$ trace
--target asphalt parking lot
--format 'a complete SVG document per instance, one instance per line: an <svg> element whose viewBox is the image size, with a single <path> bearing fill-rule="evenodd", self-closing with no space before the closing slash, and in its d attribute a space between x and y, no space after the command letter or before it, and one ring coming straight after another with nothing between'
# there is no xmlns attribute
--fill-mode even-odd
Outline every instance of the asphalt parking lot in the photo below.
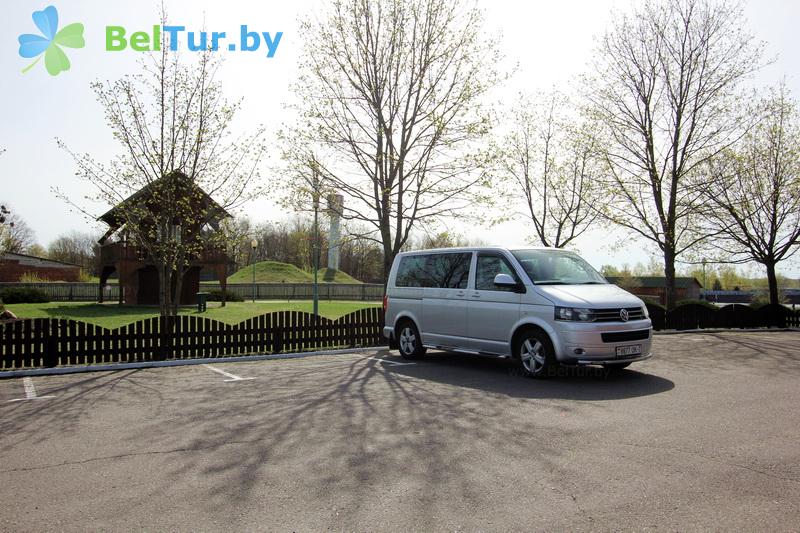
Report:
<svg viewBox="0 0 800 533"><path fill-rule="evenodd" d="M514 376L507 361L437 352L412 365L385 351L277 360L0 380L0 529L4 531L85 530L361 530L368 531L643 530L800 530L800 332L657 335L654 358L610 377L601 370L570 372L545 382Z"/></svg>

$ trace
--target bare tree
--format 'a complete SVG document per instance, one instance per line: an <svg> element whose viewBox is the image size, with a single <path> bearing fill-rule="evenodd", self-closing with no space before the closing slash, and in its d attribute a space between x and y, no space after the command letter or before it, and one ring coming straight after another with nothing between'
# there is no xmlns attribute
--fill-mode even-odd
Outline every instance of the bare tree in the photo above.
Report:
<svg viewBox="0 0 800 533"><path fill-rule="evenodd" d="M300 78L296 86L300 117L297 129L284 135L288 197L297 201L296 191L306 186L312 173L318 173L324 188L341 192L345 197L342 220L355 222L366 230L361 236L380 244L383 250L384 277L414 228L432 225L441 217L465 215L465 209L481 199L477 189L486 181L483 140L490 129L490 116L484 102L487 92L501 80L495 68L499 59L491 41L484 38L480 11L460 0L333 0L319 19L305 21L300 28L305 47Z"/></svg>
<svg viewBox="0 0 800 533"><path fill-rule="evenodd" d="M116 206L114 214L120 228L157 268L160 287L159 300L161 315L176 315L184 276L192 260L211 248L225 250L225 233L216 224L225 214L261 192L259 184L259 163L264 151L263 130L235 137L229 128L242 101L230 102L224 97L217 75L219 64L211 51L199 52L187 63L164 42L160 52L144 55L139 73L110 82L94 82L92 86L114 136L121 143L122 153L106 165L85 154L79 155L71 152L77 163L79 176L93 186L96 192L92 199L102 204ZM88 209L60 196L88 214ZM144 190L145 196L132 196Z"/></svg>
<svg viewBox="0 0 800 533"><path fill-rule="evenodd" d="M380 283L383 277L383 251L380 245L371 240L351 236L347 236L341 241L340 250L340 270L349 274L360 281L368 283ZM348 235L357 235L363 233L357 229Z"/></svg>
<svg viewBox="0 0 800 533"><path fill-rule="evenodd" d="M763 111L753 113L764 118L737 145L723 152L709 166L708 181L701 186L708 208L705 213L708 229L719 236L711 243L729 262L740 263L754 261L763 265L767 272L770 304L780 303L776 265L792 257L800 248L800 119L796 102L791 99L786 88L782 86L773 91L762 105Z"/></svg>
<svg viewBox="0 0 800 533"><path fill-rule="evenodd" d="M501 167L510 189L508 197L522 199L522 211L515 211L511 216L531 223L535 231L532 241L545 246L560 248L568 245L589 229L598 217L598 211L591 206L600 200L602 192L596 184L601 168L595 140L589 126L580 122L570 111L569 99L556 91L521 97L511 114L512 131L506 136L502 148Z"/></svg>
<svg viewBox="0 0 800 533"><path fill-rule="evenodd" d="M0 205L0 254L6 253L7 243L9 232L14 227L15 223L12 217L11 211L4 205Z"/></svg>
<svg viewBox="0 0 800 533"><path fill-rule="evenodd" d="M73 231L61 235L48 245L47 252L48 258L75 264L80 265L86 274L97 275L99 271L98 266L100 245L97 242L97 236L89 233Z"/></svg>
<svg viewBox="0 0 800 533"><path fill-rule="evenodd" d="M256 236L256 232L250 219L246 216L242 216L224 221L221 228L226 232L227 255L233 263L236 271L250 263L253 258L252 241Z"/></svg>
<svg viewBox="0 0 800 533"><path fill-rule="evenodd" d="M627 16L620 16L600 42L594 64L596 73L587 80L587 95L607 143L605 154L609 177L606 181L608 201L601 212L612 221L653 244L663 253L667 307L675 305L675 260L708 235L697 233L697 215L703 200L692 181L706 162L737 140L748 125L745 118L731 110L736 109L742 81L759 68L762 48L745 29L740 5L710 0L647 0Z"/></svg>
<svg viewBox="0 0 800 533"><path fill-rule="evenodd" d="M0 253L24 253L28 252L30 248L36 244L35 234L33 231L22 218L5 204L0 207Z"/></svg>

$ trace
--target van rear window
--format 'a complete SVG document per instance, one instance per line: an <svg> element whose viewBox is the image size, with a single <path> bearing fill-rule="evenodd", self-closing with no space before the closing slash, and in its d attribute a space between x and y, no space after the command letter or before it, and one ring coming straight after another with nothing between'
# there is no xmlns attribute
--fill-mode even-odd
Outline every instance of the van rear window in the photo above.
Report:
<svg viewBox="0 0 800 533"><path fill-rule="evenodd" d="M395 287L427 287L442 288L465 289L468 282L472 253L443 253L437 254L417 255L402 257L395 282Z"/></svg>
<svg viewBox="0 0 800 533"><path fill-rule="evenodd" d="M416 255L402 257L398 270L395 283L396 287L432 287L430 279L426 272L425 265L429 256L423 255Z"/></svg>

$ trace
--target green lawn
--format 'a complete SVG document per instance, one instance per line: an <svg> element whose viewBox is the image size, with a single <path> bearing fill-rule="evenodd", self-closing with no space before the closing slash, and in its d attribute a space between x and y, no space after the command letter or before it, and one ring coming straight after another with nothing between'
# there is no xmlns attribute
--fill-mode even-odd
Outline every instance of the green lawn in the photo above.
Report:
<svg viewBox="0 0 800 533"><path fill-rule="evenodd" d="M20 318L68 318L95 324L112 329L133 322L158 315L158 308L149 306L120 306L114 303L108 304L100 304L61 302L38 304L14 304L5 306ZM312 301L288 301L229 302L225 308L221 308L219 302L210 302L206 313L198 314L195 308L183 308L179 314L203 316L232 324L236 324L248 318L275 311L291 310L312 312ZM342 301L320 301L320 315L334 319L358 309L370 306L380 306L380 302Z"/></svg>
<svg viewBox="0 0 800 533"><path fill-rule="evenodd" d="M273 261L263 261L255 264L256 283L311 283L313 279L313 274L290 264ZM318 278L320 282L331 283L361 283L342 271L326 269L319 269ZM229 283L251 283L253 279L253 265L244 267L227 278Z"/></svg>

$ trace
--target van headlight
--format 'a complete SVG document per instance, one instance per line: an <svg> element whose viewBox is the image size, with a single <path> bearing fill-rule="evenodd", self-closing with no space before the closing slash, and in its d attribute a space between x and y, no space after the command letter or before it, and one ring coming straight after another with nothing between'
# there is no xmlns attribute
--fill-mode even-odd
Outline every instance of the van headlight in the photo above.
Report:
<svg viewBox="0 0 800 533"><path fill-rule="evenodd" d="M563 307L555 306L555 320L588 322L596 320L594 313L591 309L585 308L581 308Z"/></svg>
<svg viewBox="0 0 800 533"><path fill-rule="evenodd" d="M643 305L642 307L642 311L644 318L649 318L649 314L648 309L646 305Z"/></svg>

